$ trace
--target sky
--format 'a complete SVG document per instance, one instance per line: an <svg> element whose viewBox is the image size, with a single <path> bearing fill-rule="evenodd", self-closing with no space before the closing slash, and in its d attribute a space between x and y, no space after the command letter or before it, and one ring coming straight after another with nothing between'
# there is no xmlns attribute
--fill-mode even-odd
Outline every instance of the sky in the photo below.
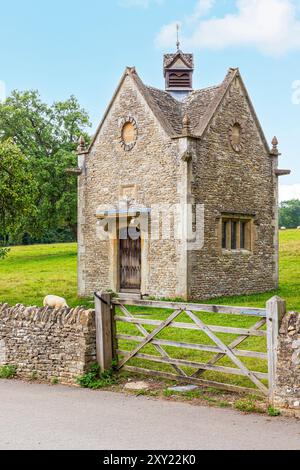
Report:
<svg viewBox="0 0 300 470"><path fill-rule="evenodd" d="M223 80L229 67L239 67L269 142L277 135L281 154L279 167L292 170L291 176L280 178L281 185L280 198L284 200L300 196L300 0L84 0L11 0L7 2L0 1L0 100L14 90L38 89L43 99L48 102L66 99L73 93L89 113L95 130L112 96L126 66L135 66L144 83L160 88L164 87L162 57L164 53L176 51L176 23L180 24L181 50L195 54L194 88L200 88L217 84Z"/></svg>

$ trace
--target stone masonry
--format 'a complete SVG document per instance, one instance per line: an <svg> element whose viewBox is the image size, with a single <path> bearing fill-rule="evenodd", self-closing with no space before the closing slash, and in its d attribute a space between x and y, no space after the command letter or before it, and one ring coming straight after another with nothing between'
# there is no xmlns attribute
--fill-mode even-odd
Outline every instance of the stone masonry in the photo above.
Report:
<svg viewBox="0 0 300 470"><path fill-rule="evenodd" d="M277 363L277 371L275 393L274 406L282 411L283 414L291 415L300 418L300 313L290 312L284 318L280 330Z"/></svg>
<svg viewBox="0 0 300 470"><path fill-rule="evenodd" d="M190 204L204 207L204 244L201 249L191 250L185 238L153 239L141 229L141 283L140 294L161 298L181 298L187 300L198 300L221 296L248 294L267 291L278 288L278 174L288 174L288 170L278 170L278 142L274 139L273 150L269 147L238 69L230 69L221 85L199 90L187 90L182 100L176 92L163 91L145 85L134 68L128 67L88 149L81 143L79 148L78 171L78 290L80 296L90 296L95 291L108 289L120 293L120 257L119 239L102 241L97 234L97 211L99 207L116 207L121 199L128 196L135 206L147 208L151 227L151 209L154 205L185 206ZM232 213L236 218L251 217L251 248L222 250L222 219ZM122 144L122 131L125 122L134 122L135 141L128 147ZM172 62L178 61L181 67L191 59L179 51L169 56L168 67L172 67ZM232 134L237 123L240 130L239 145L233 145ZM193 74L193 63L186 70L188 74ZM186 221L183 214L180 221L184 227ZM180 71L178 80L182 80Z"/></svg>
<svg viewBox="0 0 300 470"><path fill-rule="evenodd" d="M28 379L36 378L38 380L49 381L56 379L63 384L76 384L76 377L83 375L90 364L96 360L96 346L95 315L93 310L86 310L78 307L74 309L53 310L48 308L27 307L20 305L10 307L4 303L0 307L0 365L16 365L18 377Z"/></svg>
<svg viewBox="0 0 300 470"><path fill-rule="evenodd" d="M127 185L136 187L138 202L147 207L158 203L175 204L180 201L177 189L180 178L181 163L177 151L177 143L170 140L154 117L149 107L128 75L124 81L122 91L118 94L107 119L90 152L86 157L86 175L79 178L81 191L79 196L85 199L81 203L84 207L82 217L79 218L79 273L79 295L91 295L94 291L107 289L118 290L112 282L114 268L111 264L113 260L112 250L109 244L98 239L96 235L96 211L100 205L112 205L119 201L122 187ZM166 297L174 297L178 281L177 268L180 258L180 243L172 239L154 241L150 243L145 270L145 278L144 293ZM126 113L134 115L139 127L139 140L133 151L125 153L119 143L120 135L119 119L124 116L124 108Z"/></svg>
<svg viewBox="0 0 300 470"><path fill-rule="evenodd" d="M277 288L277 251L274 241L276 226L276 201L274 196L277 178L274 173L275 161L266 147L239 76L236 76L219 109L201 141L197 142L197 148L192 166L193 178L191 193L196 204L205 203L205 243L203 249L190 253L189 274L190 298L197 299L218 296L240 295L267 291ZM253 218L253 248L249 251L222 251L220 240L221 216L225 213L251 214ZM238 154L232 149L228 137L228 127L230 122L234 122L237 115L245 130L243 149Z"/></svg>

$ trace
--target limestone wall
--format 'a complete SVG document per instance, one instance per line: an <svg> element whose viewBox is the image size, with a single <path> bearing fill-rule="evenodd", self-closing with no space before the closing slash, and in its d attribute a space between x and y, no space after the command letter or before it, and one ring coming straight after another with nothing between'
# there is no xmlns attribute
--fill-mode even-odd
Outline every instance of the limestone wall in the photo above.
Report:
<svg viewBox="0 0 300 470"><path fill-rule="evenodd" d="M76 377L84 374L90 363L96 361L95 318L94 311L81 308L55 310L47 308L27 307L20 305L10 307L4 303L0 307L0 365L10 364L17 366L17 376L28 380L33 378L50 381L55 379L64 384L72 384L76 382Z"/></svg>
<svg viewBox="0 0 300 470"><path fill-rule="evenodd" d="M277 213L275 196L277 183L274 174L275 158L270 156L263 142L256 123L238 79L232 86L223 103L197 149L197 158L193 163L194 180L192 184L193 201L198 204L205 204L204 246L202 250L190 252L189 271L189 282L190 298L198 299L263 292L277 288L277 248L274 243L277 224L276 217ZM221 224L222 214L233 213L242 215L252 214L253 220L252 236L253 240L251 251L230 251L222 250L222 240ZM238 154L231 146L228 135L230 124L237 117L242 121L245 132L244 146Z"/></svg>
<svg viewBox="0 0 300 470"><path fill-rule="evenodd" d="M132 192L133 199L138 206L150 208L157 204L173 205L180 202L178 187L181 177L181 164L177 150L177 143L171 140L156 120L152 112L137 89L131 78L127 77L115 100L96 140L85 160L86 171L79 179L79 249L78 270L79 296L91 296L94 291L109 289L119 292L117 248L115 244L100 240L97 234L97 222L96 215L98 207L113 208L125 196ZM182 293L177 291L178 281L178 267L180 263L181 249L180 243L173 239L161 240L151 240L142 254L142 293L162 297L177 297ZM122 117L133 116L138 126L139 138L131 152L125 152L120 143Z"/></svg>
<svg viewBox="0 0 300 470"><path fill-rule="evenodd" d="M282 410L284 414L294 415L300 418L300 313L290 312L284 318L281 326L279 338L279 344L277 360L277 368L276 385L274 401L274 405Z"/></svg>

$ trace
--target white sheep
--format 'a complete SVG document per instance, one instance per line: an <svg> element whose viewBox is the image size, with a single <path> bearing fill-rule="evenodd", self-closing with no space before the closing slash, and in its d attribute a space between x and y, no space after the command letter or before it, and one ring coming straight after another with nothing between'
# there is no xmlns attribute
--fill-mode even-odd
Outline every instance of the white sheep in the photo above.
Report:
<svg viewBox="0 0 300 470"><path fill-rule="evenodd" d="M287 230L286 227L281 227L281 230Z"/></svg>
<svg viewBox="0 0 300 470"><path fill-rule="evenodd" d="M300 226L299 227L298 225L297 230L300 230Z"/></svg>
<svg viewBox="0 0 300 470"><path fill-rule="evenodd" d="M43 303L44 307L48 307L56 309L65 308L69 308L65 299L57 296L49 295L50 296L46 296Z"/></svg>

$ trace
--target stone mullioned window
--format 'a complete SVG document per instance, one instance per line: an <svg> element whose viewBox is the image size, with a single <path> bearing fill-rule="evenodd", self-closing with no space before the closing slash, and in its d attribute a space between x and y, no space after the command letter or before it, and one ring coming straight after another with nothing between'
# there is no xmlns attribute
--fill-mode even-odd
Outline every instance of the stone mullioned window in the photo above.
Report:
<svg viewBox="0 0 300 470"><path fill-rule="evenodd" d="M252 229L253 221L252 217L247 216L231 215L224 215L221 220L222 228L222 237L221 242L222 250L229 251L252 251L253 246L252 237Z"/></svg>

